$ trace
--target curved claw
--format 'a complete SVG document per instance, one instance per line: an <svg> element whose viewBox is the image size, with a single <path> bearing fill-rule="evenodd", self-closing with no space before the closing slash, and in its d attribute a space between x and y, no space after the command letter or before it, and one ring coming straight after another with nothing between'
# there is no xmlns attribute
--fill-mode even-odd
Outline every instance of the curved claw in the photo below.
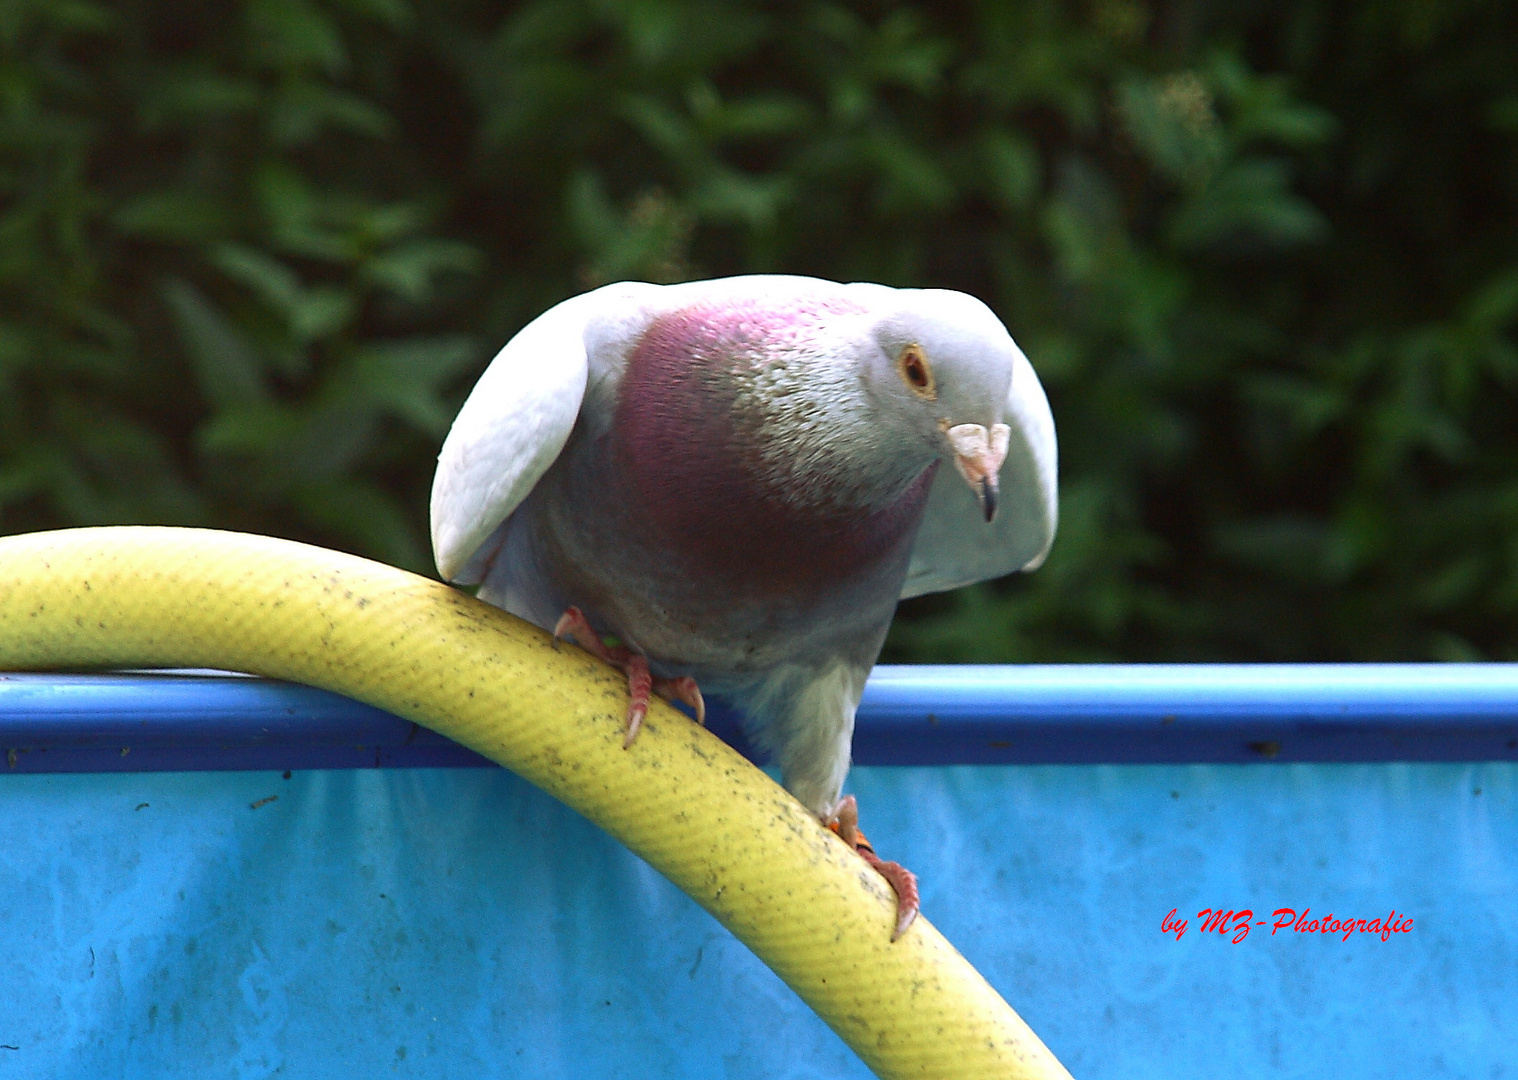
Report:
<svg viewBox="0 0 1518 1080"><path fill-rule="evenodd" d="M706 715L704 699L694 678L690 676L683 676L673 679L658 679L654 681L653 691L667 701L680 701L694 709L696 722L705 727Z"/></svg>
<svg viewBox="0 0 1518 1080"><path fill-rule="evenodd" d="M920 900L916 876L909 870L894 861L884 861L877 858L872 851L860 850L861 856L881 874L891 886L897 897L897 918L891 938L893 942L900 938L914 921L920 909Z"/></svg>
<svg viewBox="0 0 1518 1080"><path fill-rule="evenodd" d="M615 654L615 650L609 647L594 630L582 610L571 605L561 616L555 626L553 633L553 645L557 648L559 641L567 638L588 652L609 663L625 668L625 664Z"/></svg>
<svg viewBox="0 0 1518 1080"><path fill-rule="evenodd" d="M647 658L623 646L609 646L596 632L581 609L570 605L557 621L553 633L553 642L556 649L560 640L567 638L602 660L622 670L628 677L630 699L626 719L625 749L630 747L636 739L646 715L651 691L666 700L683 702L695 710L697 722L704 727L706 713L704 700L694 678L687 676L670 679L654 679L650 671Z"/></svg>
<svg viewBox="0 0 1518 1080"><path fill-rule="evenodd" d="M628 710L623 748L624 750L631 747L639 734L643 721L646 716L646 704L630 704Z"/></svg>
<svg viewBox="0 0 1518 1080"><path fill-rule="evenodd" d="M897 897L897 916L891 938L893 942L900 938L914 921L920 909L920 898L916 876L900 864L880 859L859 828L857 801L851 794L840 800L824 823L852 848L890 884Z"/></svg>
<svg viewBox="0 0 1518 1080"><path fill-rule="evenodd" d="M635 740L646 715L653 681L646 658L638 654L631 654L624 663L628 677L630 699L627 715L624 749L629 748Z"/></svg>

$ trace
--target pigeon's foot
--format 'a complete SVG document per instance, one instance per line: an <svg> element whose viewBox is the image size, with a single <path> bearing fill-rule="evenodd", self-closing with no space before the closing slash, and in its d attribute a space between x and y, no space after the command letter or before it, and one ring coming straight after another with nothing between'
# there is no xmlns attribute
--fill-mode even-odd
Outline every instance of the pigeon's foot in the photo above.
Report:
<svg viewBox="0 0 1518 1080"><path fill-rule="evenodd" d="M897 919L891 940L895 941L906 931L915 919L920 909L920 899L915 875L898 863L881 860L858 827L858 811L856 798L851 795L841 799L826 824L847 843L890 884L897 897Z"/></svg>
<svg viewBox="0 0 1518 1080"><path fill-rule="evenodd" d="M626 719L625 749L633 744L646 716L651 692L668 701L680 701L693 708L698 724L705 725L705 704L696 682L690 675L667 680L653 677L646 658L620 645L614 646L606 644L590 625L580 608L570 606L560 618L553 631L554 642L567 637L592 654L623 671L628 677L630 699Z"/></svg>

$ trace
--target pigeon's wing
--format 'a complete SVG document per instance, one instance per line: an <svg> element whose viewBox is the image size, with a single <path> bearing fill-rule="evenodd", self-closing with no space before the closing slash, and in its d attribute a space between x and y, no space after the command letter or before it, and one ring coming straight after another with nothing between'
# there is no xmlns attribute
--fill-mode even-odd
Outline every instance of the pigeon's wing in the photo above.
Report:
<svg viewBox="0 0 1518 1080"><path fill-rule="evenodd" d="M496 355L462 407L442 447L432 489L430 511L432 539L436 564L443 579L471 585L482 579L499 538L498 529L552 465L572 433L584 399L592 355L601 349L623 350L644 323L643 303L659 286L621 282L566 300L529 323Z"/></svg>
<svg viewBox="0 0 1518 1080"><path fill-rule="evenodd" d="M974 493L953 468L941 467L933 485L901 595L905 598L954 588L1041 565L1052 542L1057 522L1057 449L1053 419L1042 387L1028 359L1017 351L1003 419L1011 429L1009 449L999 475L1000 503L994 522L985 523Z"/></svg>

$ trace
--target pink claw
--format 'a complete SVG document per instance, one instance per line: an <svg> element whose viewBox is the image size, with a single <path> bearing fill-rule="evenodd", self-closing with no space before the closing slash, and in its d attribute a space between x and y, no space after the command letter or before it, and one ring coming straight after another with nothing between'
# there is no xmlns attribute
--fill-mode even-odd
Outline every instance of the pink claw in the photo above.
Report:
<svg viewBox="0 0 1518 1080"><path fill-rule="evenodd" d="M590 625L584 613L577 607L571 606L561 615L553 631L553 636L556 646L558 641L567 638L599 658L616 666L625 668L625 658L621 658L616 655L617 651L606 645Z"/></svg>
<svg viewBox="0 0 1518 1080"><path fill-rule="evenodd" d="M646 658L622 646L608 646L593 629L581 609L571 605L559 619L553 631L554 644L566 637L602 660L620 669L628 676L629 694L624 748L630 747L636 738L646 717L651 692L665 699L682 701L694 709L698 723L705 725L705 709L704 700L694 679L688 675L672 679L653 679Z"/></svg>
<svg viewBox="0 0 1518 1080"><path fill-rule="evenodd" d="M629 654L625 667L628 676L630 700L627 715L624 749L629 748L636 738L647 712L652 683L652 679L646 658L636 654Z"/></svg>
<svg viewBox="0 0 1518 1080"><path fill-rule="evenodd" d="M893 942L899 939L914 921L920 909L920 898L915 874L896 862L880 860L871 849L861 848L858 853L885 878L898 897L897 918L891 938Z"/></svg>
<svg viewBox="0 0 1518 1080"><path fill-rule="evenodd" d="M694 678L689 676L684 676L673 679L658 679L654 681L653 691L665 700L682 702L694 709L696 722L701 726L705 726L706 713L704 699Z"/></svg>
<svg viewBox="0 0 1518 1080"><path fill-rule="evenodd" d="M914 921L920 909L920 896L915 875L898 863L881 860L858 827L858 815L857 800L851 795L840 800L826 824L833 830L890 884L897 897L897 917L891 938L893 942L901 937Z"/></svg>

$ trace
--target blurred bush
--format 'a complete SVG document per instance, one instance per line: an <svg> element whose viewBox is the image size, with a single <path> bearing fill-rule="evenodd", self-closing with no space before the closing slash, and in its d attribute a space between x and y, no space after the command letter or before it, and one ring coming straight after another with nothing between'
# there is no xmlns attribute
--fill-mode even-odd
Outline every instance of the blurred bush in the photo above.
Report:
<svg viewBox="0 0 1518 1080"><path fill-rule="evenodd" d="M1512 4L1421 0L1146 5L1128 1L911 4L670 0L251 0L237 5L0 0L0 530L112 522L198 523L298 537L426 570L425 504L432 459L462 394L496 348L535 312L594 283L780 271L966 289L998 309L1045 378L1061 431L1064 521L1051 560L1038 574L907 604L887 649L894 660L1518 658L1518 213L1518 17Z"/></svg>

